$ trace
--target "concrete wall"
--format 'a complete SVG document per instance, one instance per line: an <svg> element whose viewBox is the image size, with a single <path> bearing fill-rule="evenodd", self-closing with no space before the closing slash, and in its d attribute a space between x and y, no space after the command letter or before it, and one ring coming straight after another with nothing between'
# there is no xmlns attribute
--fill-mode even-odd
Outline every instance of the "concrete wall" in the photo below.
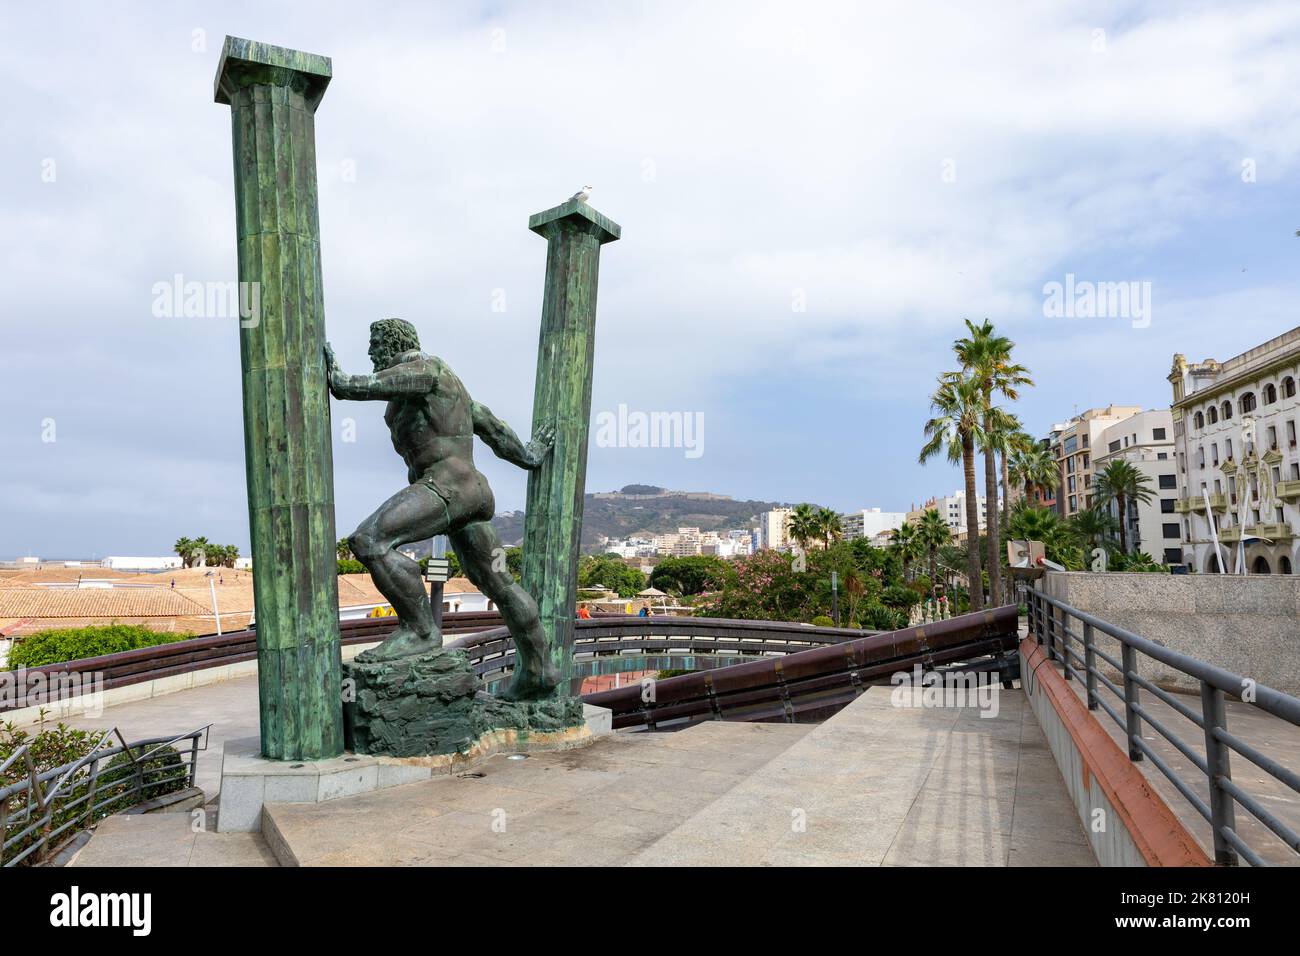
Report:
<svg viewBox="0 0 1300 956"><path fill-rule="evenodd" d="M1072 606L1177 651L1224 668L1281 691L1300 697L1300 576L1169 575L1165 574L1066 572L1049 571L1042 584L1048 594ZM1144 657L1139 663L1142 675L1171 690L1197 691L1196 681ZM1118 643L1104 637L1097 646L1118 659Z"/></svg>
<svg viewBox="0 0 1300 956"><path fill-rule="evenodd" d="M1028 637L1020 645L1021 684L1042 729L1097 860L1103 866L1210 866L1210 861L1162 798L1156 793L1046 659L1043 649Z"/></svg>

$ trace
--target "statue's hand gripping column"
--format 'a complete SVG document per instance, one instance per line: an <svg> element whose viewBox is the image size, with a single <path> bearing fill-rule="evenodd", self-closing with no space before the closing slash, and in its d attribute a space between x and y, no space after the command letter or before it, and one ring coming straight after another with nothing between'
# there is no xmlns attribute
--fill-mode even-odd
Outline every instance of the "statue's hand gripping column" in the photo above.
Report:
<svg viewBox="0 0 1300 956"><path fill-rule="evenodd" d="M240 341L247 478L255 592L262 754L270 759L300 760L328 758L342 753L343 740L332 457L326 375L313 116L332 74L329 58L227 36L216 78L215 101L231 106L239 280L257 285L259 310L241 323Z"/></svg>

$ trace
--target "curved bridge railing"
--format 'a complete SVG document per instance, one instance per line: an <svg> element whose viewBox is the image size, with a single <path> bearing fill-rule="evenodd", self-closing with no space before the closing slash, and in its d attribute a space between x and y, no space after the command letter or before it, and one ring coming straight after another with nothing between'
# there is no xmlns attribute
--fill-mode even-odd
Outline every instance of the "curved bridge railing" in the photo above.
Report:
<svg viewBox="0 0 1300 956"><path fill-rule="evenodd" d="M783 655L745 662L719 670L696 672L655 681L649 689L638 684L583 696L587 703L612 709L614 728L644 726L653 729L662 725L706 719L754 721L795 721L821 719L850 702L871 684L888 683L892 674L919 666L927 669L961 663L962 669L998 671L1004 683L1019 675L1014 656L1018 640L1018 608L1010 605L927 625L835 641Z"/></svg>
<svg viewBox="0 0 1300 956"><path fill-rule="evenodd" d="M608 615L575 622L574 678L619 672L674 669L707 670L768 656L782 656L829 644L837 644L880 632L807 626L797 623L666 616L647 617ZM504 626L465 635L448 644L465 650L476 672L490 687L514 666L514 646Z"/></svg>

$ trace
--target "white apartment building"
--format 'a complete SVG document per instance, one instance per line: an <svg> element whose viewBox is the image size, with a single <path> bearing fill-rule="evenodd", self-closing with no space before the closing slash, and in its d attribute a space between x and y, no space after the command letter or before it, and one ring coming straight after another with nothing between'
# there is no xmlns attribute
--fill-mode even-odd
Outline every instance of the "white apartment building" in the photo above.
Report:
<svg viewBox="0 0 1300 956"><path fill-rule="evenodd" d="M787 550L791 544L788 534L788 523L793 508L776 508L760 514L759 521L758 548L763 549Z"/></svg>
<svg viewBox="0 0 1300 956"><path fill-rule="evenodd" d="M905 516L907 522L916 525L927 510L937 509L958 541L964 541L967 527L965 506L966 496L964 489L960 489L947 496L930 498L921 507L910 510ZM987 529L987 497L982 495L977 497L978 528L981 533ZM1002 503L999 497L998 501L1000 509Z"/></svg>
<svg viewBox="0 0 1300 956"><path fill-rule="evenodd" d="M1095 471L1094 457L1102 434L1106 429L1141 412L1141 406L1121 406L1112 404L1102 408L1089 409L1072 417L1066 424L1053 427L1051 449L1058 463L1060 482L1056 494L1056 508L1061 517L1068 518L1090 507L1093 502L1092 482Z"/></svg>
<svg viewBox="0 0 1300 956"><path fill-rule="evenodd" d="M1164 409L1136 413L1102 430L1093 446L1095 457L1092 466L1094 473L1102 471L1111 461L1122 460L1128 462L1149 479L1152 498L1147 502L1126 501L1125 531L1130 552L1144 551L1158 562L1168 564L1182 564L1182 526L1176 510L1178 490L1171 410ZM1113 501L1108 504L1108 511L1116 520L1120 518L1118 504Z"/></svg>
<svg viewBox="0 0 1300 956"><path fill-rule="evenodd" d="M874 538L888 530L897 529L907 518L907 514L902 512L884 512L879 508L869 508L840 514L843 538L849 540L860 538Z"/></svg>
<svg viewBox="0 0 1300 956"><path fill-rule="evenodd" d="M1177 511L1183 518L1182 558L1189 568L1198 572L1293 573L1300 556L1295 530L1300 521L1300 452L1297 448L1297 425L1300 415L1297 381L1300 377L1300 327L1223 362L1212 359L1189 364L1182 354L1175 354L1169 380L1173 388L1173 424L1179 480Z"/></svg>

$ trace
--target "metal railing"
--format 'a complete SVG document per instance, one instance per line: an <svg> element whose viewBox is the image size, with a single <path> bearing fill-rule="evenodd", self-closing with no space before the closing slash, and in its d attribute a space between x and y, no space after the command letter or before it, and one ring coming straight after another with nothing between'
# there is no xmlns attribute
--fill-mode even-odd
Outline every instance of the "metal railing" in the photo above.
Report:
<svg viewBox="0 0 1300 956"><path fill-rule="evenodd" d="M1061 663L1064 679L1084 682L1088 710L1103 709L1124 733L1129 759L1136 762L1148 759L1211 826L1215 863L1236 866L1238 854L1253 866L1269 865L1238 831L1234 812L1239 804L1291 850L1300 855L1300 835L1232 780L1230 754L1240 755L1299 795L1300 775L1228 731L1225 694L1300 728L1300 699L1159 644L1068 605L1036 588L1027 592L1029 600L1028 631L1045 650L1049 660ZM1200 708L1191 706L1138 673L1138 655L1146 656L1199 682ZM1203 775L1208 801L1186 781L1142 738L1143 722L1175 748ZM1172 732L1141 700L1145 690L1202 730L1205 752L1203 756ZM1097 645L1098 631L1120 643L1119 661ZM1108 664L1122 681L1118 685L1103 673L1098 661ZM1114 707L1099 692L1103 688L1119 700ZM1073 619L1081 628L1070 627Z"/></svg>
<svg viewBox="0 0 1300 956"><path fill-rule="evenodd" d="M206 750L208 725L171 738L151 738L128 744L117 729L106 730L86 754L71 763L38 772L29 742L18 747L0 766L0 774L22 767L26 777L0 790L0 867L14 867L25 861L40 863L62 840L112 814L167 794L193 787L199 751Z"/></svg>
<svg viewBox="0 0 1300 956"><path fill-rule="evenodd" d="M790 654L828 644L838 644L879 633L873 630L814 627L797 623L686 617L605 615L576 621L573 653L577 674L602 672L601 661L638 655L664 660L659 666L674 666L666 661L676 656L693 656L696 670L747 659ZM497 627L457 637L447 645L465 650L477 676L489 681L501 678L515 666L515 646L505 627Z"/></svg>

